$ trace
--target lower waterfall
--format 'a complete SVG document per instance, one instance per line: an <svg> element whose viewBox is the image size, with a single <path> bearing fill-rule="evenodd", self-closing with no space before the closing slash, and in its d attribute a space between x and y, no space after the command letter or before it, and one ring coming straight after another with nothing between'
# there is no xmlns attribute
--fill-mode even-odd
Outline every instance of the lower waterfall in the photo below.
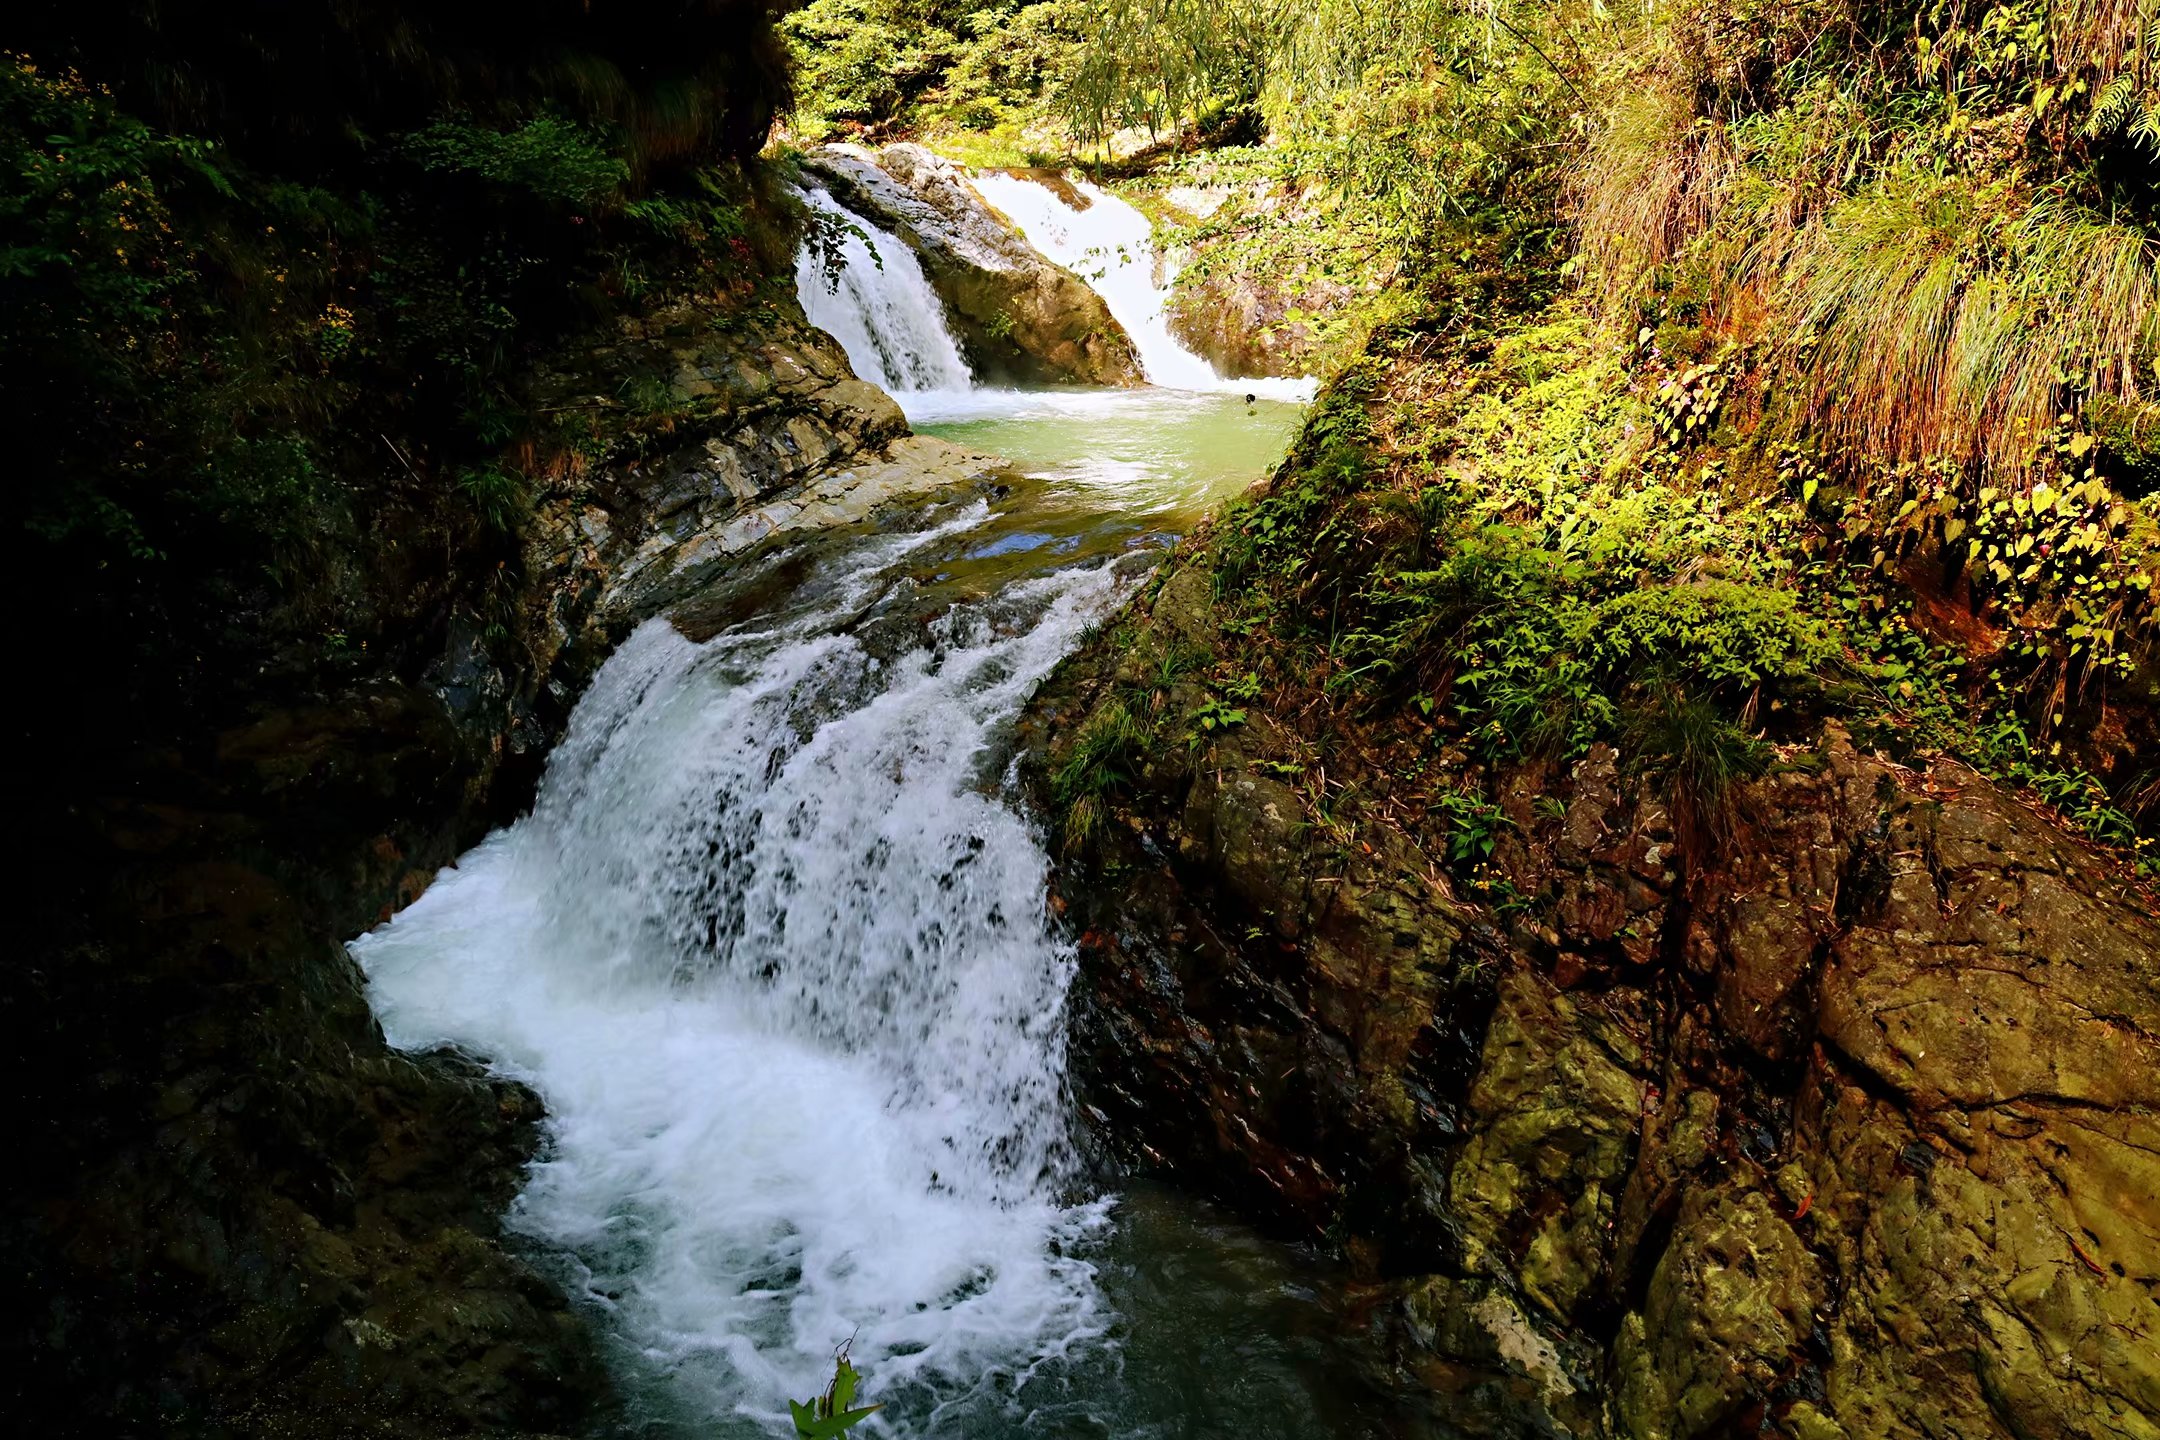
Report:
<svg viewBox="0 0 2160 1440"><path fill-rule="evenodd" d="M1066 1204L1062 1007L1071 951L1047 926L1044 855L1024 821L997 796L999 727L1116 590L1102 566L1057 571L946 612L898 653L841 625L877 602L905 608L895 577L938 529L845 552L813 579L786 618L695 646L660 619L645 624L606 665L551 762L535 813L478 848L392 923L354 944L387 1031L402 1046L469 1043L544 1087L558 1143L516 1208L518 1227L566 1242L625 1339L725 1413L784 1422L788 1400L820 1389L844 1341L882 1390L928 1414L1102 1334L1105 1322L1083 1246L1105 1217L1102 1203Z"/></svg>
<svg viewBox="0 0 2160 1440"><path fill-rule="evenodd" d="M861 1433L959 1440L1359 1440L1439 1434L1373 1381L1374 1363L1323 1308L1315 1265L1174 1192L1134 1180L1110 1194L1079 1164L1065 1076L1066 996L1077 952L1047 907L1050 854L1012 792L1011 729L1032 690L1139 577L1126 552L1159 544L1265 471L1297 423L1296 407L1212 390L990 391L972 387L935 299L905 246L867 226L835 288L806 260L798 275L805 307L926 428L1015 458L1010 483L768 557L763 610L700 644L660 617L636 630L599 672L549 763L533 813L481 843L395 919L352 943L386 1033L403 1048L455 1045L534 1085L549 1105L548 1144L508 1222L597 1322L624 1400L611 1434L654 1440L791 1435L788 1402L819 1392L845 1346L883 1410Z"/></svg>

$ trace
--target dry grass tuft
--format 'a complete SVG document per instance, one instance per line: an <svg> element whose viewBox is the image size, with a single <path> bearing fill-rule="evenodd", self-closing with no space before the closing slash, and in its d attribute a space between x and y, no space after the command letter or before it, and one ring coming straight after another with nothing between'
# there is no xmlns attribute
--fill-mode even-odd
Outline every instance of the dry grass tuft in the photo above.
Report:
<svg viewBox="0 0 2160 1440"><path fill-rule="evenodd" d="M1896 460L1942 456L2000 471L2022 471L2060 408L2065 368L2083 369L2089 393L2128 401L2139 397L2139 367L2156 345L2157 246L2142 234L2059 203L2021 200L2008 184L1899 175L1830 208L1788 245L1763 247L1757 274L1778 284L1793 329L1792 350L1808 380L1810 417L1823 435L1864 455Z"/></svg>
<svg viewBox="0 0 2160 1440"><path fill-rule="evenodd" d="M1610 299L1624 299L1647 273L1671 259L1710 227L1726 201L1738 164L1725 126L1696 117L1692 99L1675 83L1655 81L1615 105L1604 129L1590 147L1574 184L1573 206L1583 253L1598 289Z"/></svg>
<svg viewBox="0 0 2160 1440"><path fill-rule="evenodd" d="M2160 4L2153 0L2057 0L2052 9L2052 40L2056 72L2068 75L2090 67L2105 84L2125 68L2150 64L2155 26L2160 23Z"/></svg>

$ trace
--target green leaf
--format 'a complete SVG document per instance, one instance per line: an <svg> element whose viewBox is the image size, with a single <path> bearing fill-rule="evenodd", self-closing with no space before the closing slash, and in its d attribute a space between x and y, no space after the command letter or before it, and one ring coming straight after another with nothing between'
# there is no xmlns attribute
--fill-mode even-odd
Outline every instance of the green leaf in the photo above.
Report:
<svg viewBox="0 0 2160 1440"><path fill-rule="evenodd" d="M813 1416L808 1413L808 1408L790 1401L798 1436L808 1440L833 1440L881 1409L883 1405L873 1405L828 1416Z"/></svg>
<svg viewBox="0 0 2160 1440"><path fill-rule="evenodd" d="M844 1412L852 1406L859 1377L859 1373L845 1357L837 1362L834 1379L828 1393L826 1406L821 1407L830 1412Z"/></svg>

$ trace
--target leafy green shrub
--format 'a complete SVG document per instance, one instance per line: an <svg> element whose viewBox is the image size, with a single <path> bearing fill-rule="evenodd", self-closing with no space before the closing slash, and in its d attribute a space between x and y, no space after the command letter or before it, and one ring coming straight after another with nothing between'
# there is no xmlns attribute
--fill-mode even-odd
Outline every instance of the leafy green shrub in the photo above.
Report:
<svg viewBox="0 0 2160 1440"><path fill-rule="evenodd" d="M1794 678L1823 663L1836 652L1837 644L1818 619L1799 610L1796 595L1788 590L1713 580L1637 590L1608 599L1580 614L1580 641L1588 655L1608 673L1618 676L1670 673L1706 686L1752 687L1767 681Z"/></svg>
<svg viewBox="0 0 2160 1440"><path fill-rule="evenodd" d="M1473 866L1491 858L1501 830L1508 824L1505 812L1471 790L1442 790L1434 799L1447 824L1449 861L1459 867Z"/></svg>
<svg viewBox="0 0 2160 1440"><path fill-rule="evenodd" d="M458 177L476 179L568 208L590 209L615 198L629 179L629 169L597 131L550 114L539 114L506 131L461 119L439 121L407 137L403 149L422 170Z"/></svg>

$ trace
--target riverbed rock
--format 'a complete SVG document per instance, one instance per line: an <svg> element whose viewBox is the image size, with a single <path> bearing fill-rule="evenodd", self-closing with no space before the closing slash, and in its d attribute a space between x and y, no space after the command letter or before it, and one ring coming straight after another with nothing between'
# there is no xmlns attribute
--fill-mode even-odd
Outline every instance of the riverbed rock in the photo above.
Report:
<svg viewBox="0 0 2160 1440"><path fill-rule="evenodd" d="M1144 378L1131 341L1093 288L1037 251L969 185L963 170L919 145L900 143L873 152L855 146L825 146L804 156L804 170L813 183L824 183L845 206L900 237L916 251L979 378L1009 382L1135 385Z"/></svg>
<svg viewBox="0 0 2160 1440"><path fill-rule="evenodd" d="M1464 1264L1473 1273L1517 1278L1525 1294L1554 1319L1569 1320L1602 1278L1608 1234L1629 1167L1644 1094L1642 1047L1618 1020L1593 1002L1578 1003L1537 975L1518 971L1502 980L1467 1104L1472 1134L1451 1171L1450 1203L1467 1240Z"/></svg>
<svg viewBox="0 0 2160 1440"><path fill-rule="evenodd" d="M1768 1393L1801 1349L1827 1294L1824 1279L1800 1238L1760 1190L1699 1190L1689 1193L1641 1308L1625 1315L1614 1351L1616 1431L1632 1440L1687 1440L1721 1432L1749 1399Z"/></svg>

